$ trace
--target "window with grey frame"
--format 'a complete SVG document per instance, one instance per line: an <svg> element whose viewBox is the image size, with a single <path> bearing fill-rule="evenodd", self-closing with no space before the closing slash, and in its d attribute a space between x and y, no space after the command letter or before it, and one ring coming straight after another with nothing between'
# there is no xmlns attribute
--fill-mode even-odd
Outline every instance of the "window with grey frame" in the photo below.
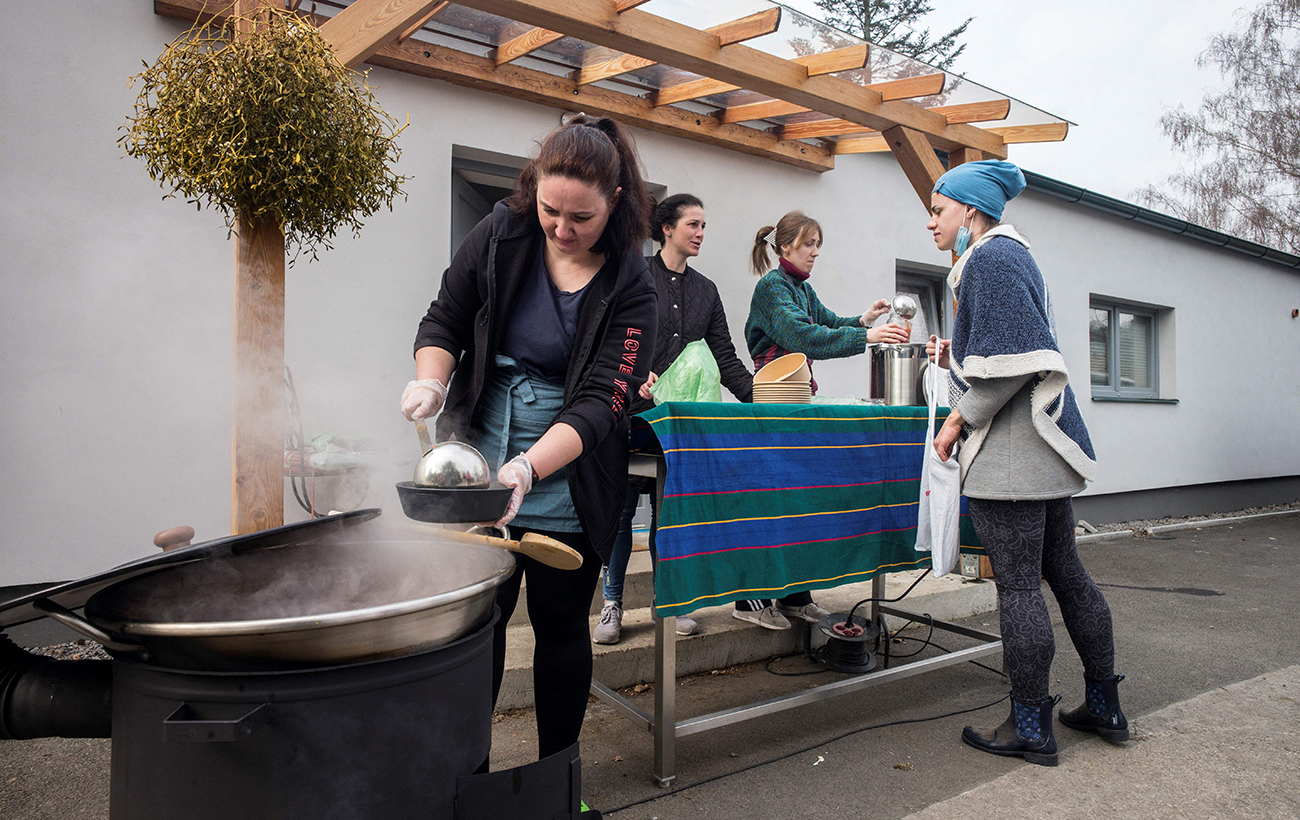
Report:
<svg viewBox="0 0 1300 820"><path fill-rule="evenodd" d="M934 272L911 267L905 268L899 266L896 271L896 293L911 295L918 305L918 313L911 321L911 333L909 341L913 343L926 343L932 334L947 339L951 331L951 322L946 293L946 272L936 268Z"/></svg>
<svg viewBox="0 0 1300 820"><path fill-rule="evenodd" d="M1157 310L1099 299L1090 299L1089 332L1089 348L1091 389L1093 397L1136 398L1159 398L1158 362Z"/></svg>

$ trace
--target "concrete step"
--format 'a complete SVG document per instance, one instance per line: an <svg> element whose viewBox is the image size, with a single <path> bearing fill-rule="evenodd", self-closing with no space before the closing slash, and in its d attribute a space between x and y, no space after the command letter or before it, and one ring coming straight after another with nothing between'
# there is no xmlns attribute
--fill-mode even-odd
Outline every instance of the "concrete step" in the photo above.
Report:
<svg viewBox="0 0 1300 820"><path fill-rule="evenodd" d="M696 635L677 638L677 671L678 677L760 660L796 651L804 633L797 622L791 630L777 631L764 629L732 617L733 604L691 612L701 629ZM654 681L654 624L648 605L625 611L621 641L614 645L594 645L594 677L602 683L616 689ZM996 594L992 581L976 581L953 574L942 578L926 577L905 599L894 606L918 613L928 613L938 620L956 620L996 609ZM530 625L512 620L507 636L506 668L497 707L498 711L532 706L532 660L534 644ZM855 603L871 595L870 581L814 592L814 601L834 612L847 612ZM886 583L886 597L898 597L922 572L916 571L890 574ZM888 618L893 630L902 625L900 619ZM814 646L821 644L821 636L814 631ZM594 627L597 621L594 614L589 625Z"/></svg>
<svg viewBox="0 0 1300 820"><path fill-rule="evenodd" d="M623 601L625 609L642 608L650 606L653 600L653 587L652 564L648 550L648 532L633 532L633 551L630 557L624 582ZM521 588L519 601L511 621L512 625L528 624L527 605L527 583L526 578ZM591 614L598 615L603 605L602 582L598 581L591 606Z"/></svg>

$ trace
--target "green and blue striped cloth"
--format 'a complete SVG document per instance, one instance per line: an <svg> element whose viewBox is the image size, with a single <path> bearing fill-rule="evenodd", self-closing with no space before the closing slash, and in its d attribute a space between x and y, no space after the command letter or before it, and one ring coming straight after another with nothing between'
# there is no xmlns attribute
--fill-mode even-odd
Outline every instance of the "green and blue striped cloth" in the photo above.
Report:
<svg viewBox="0 0 1300 820"><path fill-rule="evenodd" d="M920 473L927 423L926 407L715 403L666 403L633 419L633 448L654 450L656 438L667 462L666 484L654 539L659 559L655 578L656 612L661 618L743 599L780 597L795 591L821 589L867 580L881 573L929 567L931 554L915 550ZM962 498L961 541L963 552L982 552Z"/></svg>

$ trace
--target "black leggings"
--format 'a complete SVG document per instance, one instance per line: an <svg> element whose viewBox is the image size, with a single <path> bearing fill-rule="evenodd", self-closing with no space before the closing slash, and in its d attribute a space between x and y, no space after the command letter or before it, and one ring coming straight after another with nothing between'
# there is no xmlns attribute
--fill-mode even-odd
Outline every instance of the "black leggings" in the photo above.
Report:
<svg viewBox="0 0 1300 820"><path fill-rule="evenodd" d="M577 570L558 570L516 553L517 571L497 589L496 602L502 613L495 627L493 650L493 703L499 695L504 669L507 624L515 609L523 576L528 578L527 608L535 639L533 681L539 744L539 759L567 748L578 740L587 705L592 673L592 649L590 640L588 616L602 562L584 533L555 532L511 527L513 538L527 532L536 532L567 544L583 556L583 565Z"/></svg>
<svg viewBox="0 0 1300 820"><path fill-rule="evenodd" d="M1049 697L1049 675L1055 647L1052 626L1040 586L1045 577L1060 607L1065 624L1083 664L1086 679L1099 681L1114 675L1114 649L1111 614L1105 598L1080 561L1075 544L1072 502L1067 498L1045 501L999 501L969 498L971 520L992 564L998 596L1005 663L1014 700L1035 705Z"/></svg>

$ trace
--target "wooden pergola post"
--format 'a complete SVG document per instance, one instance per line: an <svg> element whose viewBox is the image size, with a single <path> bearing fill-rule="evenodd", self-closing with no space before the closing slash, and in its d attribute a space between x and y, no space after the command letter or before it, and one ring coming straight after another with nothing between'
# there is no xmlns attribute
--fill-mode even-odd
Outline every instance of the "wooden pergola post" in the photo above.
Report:
<svg viewBox="0 0 1300 820"><path fill-rule="evenodd" d="M243 213L237 214L235 264L232 477L231 533L243 535L284 524L283 452L286 417L284 370L285 245L283 233L275 218L253 219ZM447 5L439 0L358 0L322 27L321 33L334 48L339 61L350 67L361 63L381 47L401 37ZM238 0L233 12L248 17L274 0ZM240 21L237 34L250 34L255 23Z"/></svg>
<svg viewBox="0 0 1300 820"><path fill-rule="evenodd" d="M274 219L250 220L246 214L238 214L235 257L232 485L232 534L244 534L278 526L284 523L283 455L286 408L284 389L284 338L285 254L284 236Z"/></svg>
<svg viewBox="0 0 1300 820"><path fill-rule="evenodd" d="M283 383L284 345L285 244L281 229L274 218L252 219L245 213L238 213L236 226L234 319L232 482L231 533L244 534L282 525L284 520L283 447L286 407ZM238 0L235 13L248 16L270 0ZM247 35L253 29L250 23L240 22L237 33Z"/></svg>

